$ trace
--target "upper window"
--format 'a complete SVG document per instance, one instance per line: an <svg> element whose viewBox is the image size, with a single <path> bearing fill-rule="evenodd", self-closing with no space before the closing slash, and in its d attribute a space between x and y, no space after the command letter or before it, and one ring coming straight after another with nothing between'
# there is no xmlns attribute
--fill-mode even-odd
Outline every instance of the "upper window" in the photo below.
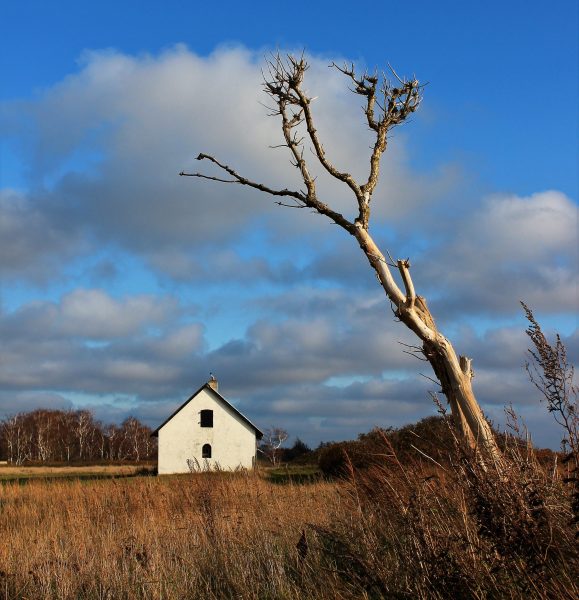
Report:
<svg viewBox="0 0 579 600"><path fill-rule="evenodd" d="M212 449L210 444L204 444L202 447L202 458L211 458L212 454Z"/></svg>
<svg viewBox="0 0 579 600"><path fill-rule="evenodd" d="M200 415L200 423L201 427L213 427L213 411L211 410L201 410Z"/></svg>

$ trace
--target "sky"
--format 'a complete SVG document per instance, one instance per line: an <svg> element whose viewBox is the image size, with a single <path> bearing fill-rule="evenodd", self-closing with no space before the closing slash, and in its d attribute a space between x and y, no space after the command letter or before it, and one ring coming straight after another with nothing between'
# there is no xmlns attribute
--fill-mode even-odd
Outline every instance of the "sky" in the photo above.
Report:
<svg viewBox="0 0 579 600"><path fill-rule="evenodd" d="M475 392L487 416L504 428L504 406L512 404L537 444L557 448L562 437L525 373L527 341L520 300L527 302L550 335L559 331L575 364L578 356L578 15L575 1L526 2L378 2L360 9L346 2L202 3L181 1L21 2L0 2L0 417L36 408L89 408L106 423L134 415L154 428L215 372L222 393L260 428L277 426L315 446L321 441L349 439L376 426L400 426L437 413L428 393L438 391L428 366L403 352L413 335L395 321L388 302L353 238L320 216L277 206L268 196L244 188L177 176L180 171L198 170L197 153L211 153L246 176L276 188L301 186L280 144L280 123L268 115L261 72L272 53L304 53L309 63L305 87L315 99L314 114L323 145L334 164L360 178L366 175L370 140L359 100L330 63L354 62L360 70L395 71L425 83L423 103L410 121L392 132L373 202L372 236L396 258L410 257L416 291L426 297L441 330L452 340L458 352L473 358ZM319 170L309 149L306 154L318 178L322 199L348 215L354 210L353 197Z"/></svg>

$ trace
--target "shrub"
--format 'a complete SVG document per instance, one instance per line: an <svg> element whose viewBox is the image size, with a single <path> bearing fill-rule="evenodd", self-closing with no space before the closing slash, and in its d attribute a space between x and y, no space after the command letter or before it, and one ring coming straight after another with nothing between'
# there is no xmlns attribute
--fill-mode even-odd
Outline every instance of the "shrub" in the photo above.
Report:
<svg viewBox="0 0 579 600"><path fill-rule="evenodd" d="M283 449L282 460L284 462L292 462L307 463L310 461L308 459L312 453L311 448L298 437L290 448Z"/></svg>
<svg viewBox="0 0 579 600"><path fill-rule="evenodd" d="M321 471L327 476L340 477L347 476L353 467L355 470L366 469L378 462L382 462L385 454L388 448L387 439L378 435L374 436L366 435L368 437L354 441L348 441L329 444L321 449L318 458L318 465Z"/></svg>

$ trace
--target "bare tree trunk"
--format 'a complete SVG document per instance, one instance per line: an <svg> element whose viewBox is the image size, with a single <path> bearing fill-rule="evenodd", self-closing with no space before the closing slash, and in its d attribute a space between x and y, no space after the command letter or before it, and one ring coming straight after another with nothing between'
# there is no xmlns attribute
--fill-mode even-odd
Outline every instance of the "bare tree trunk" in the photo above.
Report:
<svg viewBox="0 0 579 600"><path fill-rule="evenodd" d="M303 90L302 83L308 66L303 57L299 60L291 56L285 61L278 55L268 65L269 78L264 81L265 91L278 107L272 114L281 117L285 146L290 150L292 165L298 169L305 187L302 191L272 188L245 178L229 166L206 154L199 154L196 160L207 160L227 174L227 179L198 173L181 173L181 175L243 185L283 199L279 205L297 208L309 208L327 217L355 238L376 274L399 319L416 334L423 344L416 348L430 363L450 406L455 423L467 443L475 450L481 449L487 458L499 465L501 454L490 428L475 397L472 387L473 372L471 359L457 354L449 340L439 331L423 297L416 295L408 260L398 260L396 264L389 264L369 233L371 197L378 183L381 157L386 150L389 130L405 121L419 106L421 99L421 87L416 79L403 80L393 71L397 81L393 84L384 79L378 90L379 77L365 73L357 78L353 66L335 67L354 83L353 92L365 98L365 112L368 128L376 134L369 162L368 180L360 184L350 173L338 170L329 160L316 130L311 106L314 99ZM355 198L359 213L353 222L318 198L315 178L311 173L304 155L303 141L306 137L311 144L312 152L328 175L347 186ZM394 279L390 267L398 269L404 288L403 292Z"/></svg>
<svg viewBox="0 0 579 600"><path fill-rule="evenodd" d="M472 448L481 448L494 460L500 460L500 453L490 427L482 412L472 389L472 380L474 373L472 367L472 360L464 356L458 356L449 340L438 330L424 298L416 295L413 282L410 275L410 265L408 261L397 261L397 266L404 284L405 292L401 291L393 277L386 259L366 229L358 225L354 234L389 299L395 307L395 315L417 335L422 342L421 352L431 365L451 408L453 419L457 428Z"/></svg>

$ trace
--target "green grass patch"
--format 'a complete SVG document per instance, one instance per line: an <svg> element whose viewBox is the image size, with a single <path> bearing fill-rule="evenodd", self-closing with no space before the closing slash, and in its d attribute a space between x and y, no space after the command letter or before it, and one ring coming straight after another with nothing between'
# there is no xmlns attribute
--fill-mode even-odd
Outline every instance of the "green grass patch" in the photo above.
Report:
<svg viewBox="0 0 579 600"><path fill-rule="evenodd" d="M277 484L284 484L295 483L300 484L313 483L319 481L323 476L321 472L316 466L310 465L297 465L295 466L283 466L264 469L264 475L267 481Z"/></svg>
<svg viewBox="0 0 579 600"><path fill-rule="evenodd" d="M71 467L69 468L59 468L58 470L33 468L29 469L24 468L11 470L12 469L0 469L0 484L9 483L17 483L22 485L32 480L37 480L50 481L54 480L63 481L71 481L84 480L88 481L105 479L120 478L126 478L148 476L155 474L155 470L149 466L131 470L112 469L109 467L101 470L76 468Z"/></svg>

